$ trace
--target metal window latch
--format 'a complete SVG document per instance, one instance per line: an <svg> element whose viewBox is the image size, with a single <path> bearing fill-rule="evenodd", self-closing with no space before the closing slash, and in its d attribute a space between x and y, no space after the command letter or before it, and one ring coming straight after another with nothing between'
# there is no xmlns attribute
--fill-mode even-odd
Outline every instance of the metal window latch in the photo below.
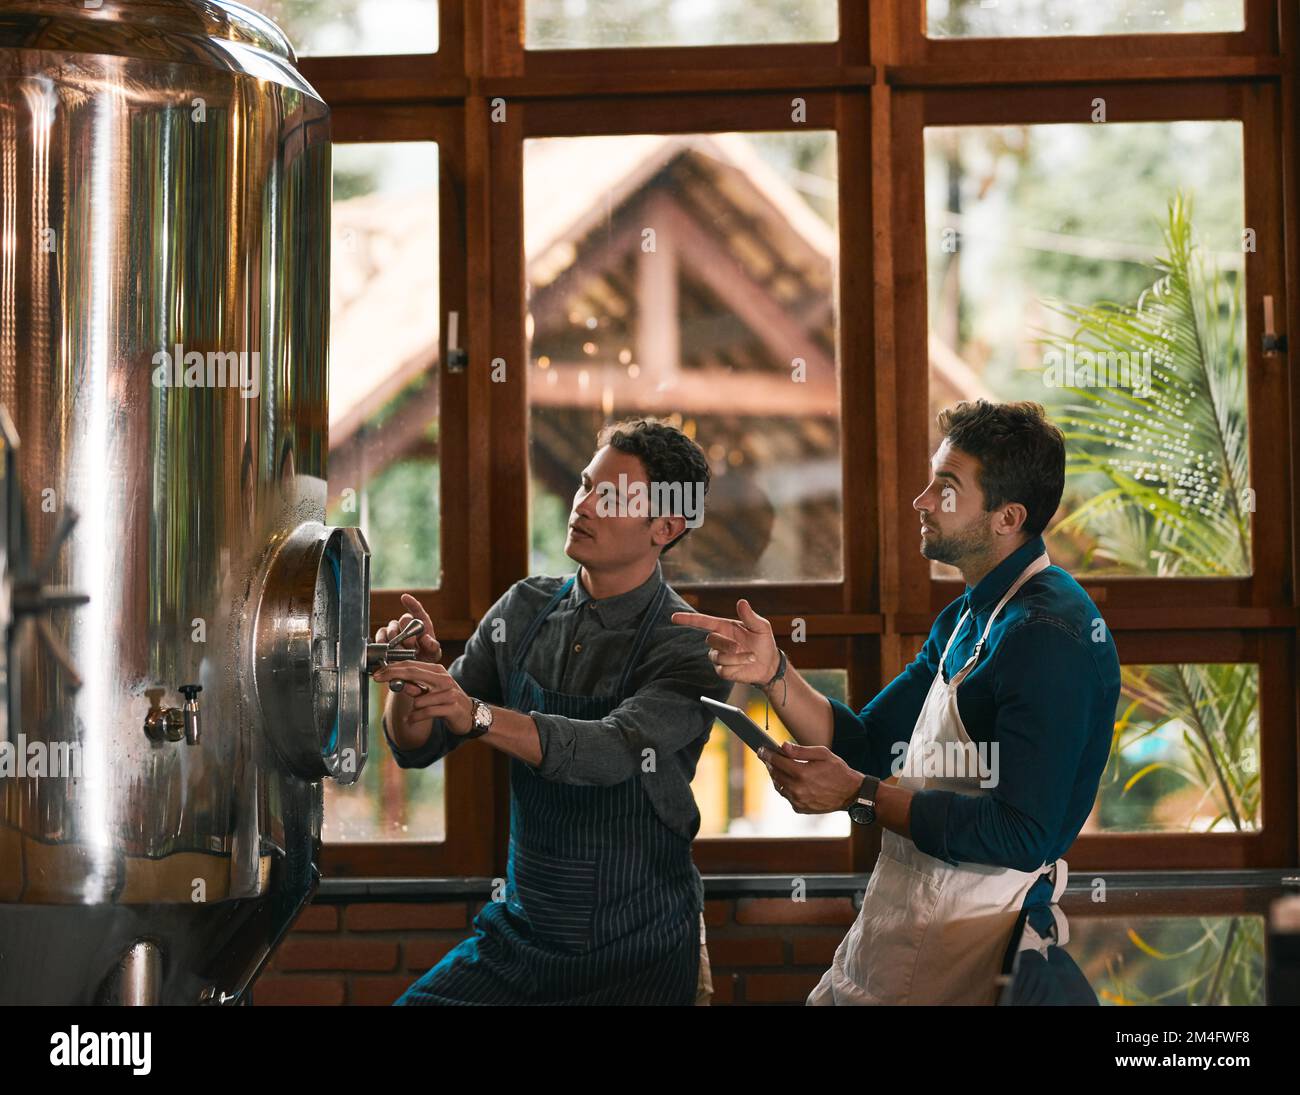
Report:
<svg viewBox="0 0 1300 1095"><path fill-rule="evenodd" d="M1263 299L1264 311L1264 332L1262 338L1262 348L1264 356L1276 356L1288 352L1287 337L1284 333L1280 335L1276 332L1274 318L1274 297L1266 294Z"/></svg>
<svg viewBox="0 0 1300 1095"><path fill-rule="evenodd" d="M451 310L448 315L446 338L447 372L460 373L466 369L468 361L467 351L459 346L459 313Z"/></svg>

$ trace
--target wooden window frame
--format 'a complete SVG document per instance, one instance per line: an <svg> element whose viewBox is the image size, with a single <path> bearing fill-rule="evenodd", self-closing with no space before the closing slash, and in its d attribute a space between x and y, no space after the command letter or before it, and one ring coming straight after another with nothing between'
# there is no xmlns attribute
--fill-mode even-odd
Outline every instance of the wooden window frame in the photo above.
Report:
<svg viewBox="0 0 1300 1095"><path fill-rule="evenodd" d="M1296 487L1289 463L1275 459L1279 440L1288 437L1291 401L1286 361L1261 354L1263 296L1287 301L1287 228L1283 205L1284 159L1275 136L1282 128L1283 92L1275 76L1184 75L1164 80L1060 81L1030 88L1019 84L954 87L943 81L921 87L890 80L892 164L896 177L924 178L924 128L931 126L1086 123L1094 96L1106 98L1108 123L1222 119L1242 123L1245 224L1256 229L1260 247L1245 256L1245 338L1251 481L1259 497L1279 499L1283 505L1258 507L1252 523L1253 573L1238 578L1079 578L1102 611L1124 663L1184 661L1256 661L1260 663L1261 770L1265 781L1262 832L1238 834L1080 834L1068 855L1079 867L1136 868L1156 861L1166 866L1230 867L1292 863L1296 857L1295 737L1281 728L1296 727L1294 686L1278 663L1291 657L1296 624L1295 537ZM929 369L925 350L928 325L924 232L895 232L891 258L898 281L918 288L895 306L900 468L924 468L929 457ZM930 564L917 553L901 553L895 625L901 633L923 640L936 613L963 592L961 582L930 577ZM919 481L903 476L895 493L896 535L901 544L916 534L912 503ZM892 209L899 225L925 225L924 188L915 186L899 194ZM1215 653L1213 643L1252 653ZM1173 658L1173 649L1197 651L1193 657Z"/></svg>
<svg viewBox="0 0 1300 1095"><path fill-rule="evenodd" d="M1282 503L1255 526L1253 575L1239 579L1085 579L1115 636L1123 662L1250 661L1259 663L1264 826L1260 833L1095 835L1080 837L1069 854L1075 868L1263 866L1293 864L1297 854L1297 604L1300 513L1291 422L1300 421L1300 401L1284 364L1260 363L1260 299L1267 290L1280 300L1279 327L1300 330L1300 294L1286 295L1286 285L1300 285L1300 17L1287 2L1245 0L1246 29L1239 33L932 40L923 34L923 0L868 5L840 0L840 39L834 43L533 51L522 48L523 0L441 0L439 52L430 55L304 59L301 68L333 108L336 141L438 140L442 159L442 308L463 304L461 329L472 360L467 373L442 377L442 429L448 458L459 442L463 459L443 461L443 512L463 515L458 529L444 528L444 590L415 592L435 606L448 663L501 590L528 572L526 385L492 385L487 365L494 356L523 371L522 142L528 137L664 131L695 132L781 129L774 109L797 93L809 103L808 127L835 129L839 156L840 298L863 306L839 309L844 545L842 582L765 584L761 609L785 635L797 616L807 623L808 642L786 648L800 668L845 668L857 704L893 677L926 638L935 611L960 591L959 584L933 580L916 551L911 503L928 457L927 367L915 365L926 323L924 248L916 249L924 214L921 135L925 125L1081 120L1072 97L1106 95L1112 121L1226 117L1246 124L1247 219L1263 238L1286 244L1247 258L1247 349L1251 376L1251 468ZM330 845L323 850L324 873L335 875L501 874L505 868L509 765L495 751L465 748L447 758L447 842ZM880 833L855 831L849 839L698 839L696 860L705 871L862 871L876 858ZM682 595L705 611L727 612L745 587L730 583L682 587ZM375 591L372 618L392 616L397 592ZM493 99L507 102L507 122L492 121Z"/></svg>
<svg viewBox="0 0 1300 1095"><path fill-rule="evenodd" d="M466 520L442 522L439 532L443 577L438 587L414 591L436 622L446 664L460 652L475 626L470 591L477 552L471 551L471 529L487 524L486 500L469 486L483 471L488 441L470 430L468 371L452 372L440 367L447 359L448 324L440 322L438 394L439 432L439 489L443 513L465 514ZM331 842L322 846L322 873L331 877L483 874L494 857L495 833L476 819L496 817L492 758L482 750L463 748L445 757L445 839L441 841ZM466 177L464 111L436 101L402 106L361 101L332 106L332 134L335 145L360 143L437 142L439 170L439 307L443 317L454 310L466 316L468 299L466 252ZM373 590L370 605L371 630L404 613L398 590ZM370 763L380 763L388 748L382 739L369 742ZM334 361L331 368L358 367L353 364Z"/></svg>
<svg viewBox="0 0 1300 1095"><path fill-rule="evenodd" d="M866 106L838 92L803 92L808 121L792 124L790 94L778 90L734 96L691 93L675 95L667 116L663 97L643 94L606 101L536 98L510 105L505 122L492 126L494 326L491 357L528 367L524 322L523 146L528 139L656 132L671 133L835 131L837 144L840 218L846 238L867 239L870 211L869 174L865 160ZM873 586L876 479L869 413L854 445L841 445L842 482L859 484L868 514L857 515L845 497L843 509L843 577L839 582L765 583L759 593L740 583L681 584L677 591L701 611L731 614L738 596L761 596L761 611L773 617L778 634L789 635L792 617L804 618L811 636L843 636L878 633L882 626ZM495 449L493 543L508 546L496 581L501 588L528 571L529 480L526 448L529 416L527 383L500 384L492 404L494 438L520 438L520 443ZM697 863L711 871L754 870L780 861L800 870L852 870L854 843L848 839L701 837L695 843ZM870 376L871 308L839 309L838 360L842 406L872 407ZM860 299L870 278L870 248L864 247L839 257L839 300ZM851 669L849 664L819 663L813 650L794 650L797 665Z"/></svg>
<svg viewBox="0 0 1300 1095"><path fill-rule="evenodd" d="M528 0L493 0L484 15L483 58L487 71L500 78L496 86L501 94L528 92L536 87L548 94L598 95L631 91L675 93L687 87L697 91L736 90L792 85L807 90L832 87L845 79L869 81L868 64L867 5L857 0L838 0L839 34L837 41L740 45L557 49L525 49L525 8Z"/></svg>
<svg viewBox="0 0 1300 1095"><path fill-rule="evenodd" d="M932 126L1085 123L1094 96L1106 98L1108 124L1184 120L1237 121L1243 125L1245 224L1257 229L1258 250L1245 254L1245 355L1247 363L1251 479L1259 499L1287 499L1292 495L1288 466L1270 457L1270 443L1287 432L1286 367L1281 357L1265 358L1261 351L1263 296L1285 301L1284 234L1281 216L1281 165L1276 146L1265 138L1278 127L1277 90L1265 81L1179 81L1157 84L1067 84L1031 89L1017 87L975 94L968 90L900 90L893 92L895 169L907 177L923 177L923 128ZM1080 578L1114 629L1168 621L1172 626L1189 626L1183 610L1200 613L1193 627L1261 626L1287 616L1293 603L1291 573L1292 539L1286 507L1264 505L1254 515L1252 538L1253 574L1234 578ZM894 236L894 264L900 280L923 287L898 311L900 467L924 469L929 458L926 263L924 233L910 231ZM901 561L904 612L931 615L962 593L961 582L931 578L928 561L910 552ZM904 543L917 524L910 503L918 492L914 479L900 481L896 502L900 536ZM899 198L900 224L925 224L924 190L912 187ZM919 630L915 616L909 615L905 629Z"/></svg>
<svg viewBox="0 0 1300 1095"><path fill-rule="evenodd" d="M1117 633L1115 639L1122 663L1132 665L1157 664L1252 663L1258 665L1261 793L1261 829L1251 832L1186 833L1182 832L1107 833L1079 835L1068 856L1073 870L1162 869L1273 867L1294 863L1297 814L1294 777L1297 760L1296 740L1281 733L1265 734L1265 727L1296 726L1295 655L1295 629L1152 630Z"/></svg>
<svg viewBox="0 0 1300 1095"><path fill-rule="evenodd" d="M1246 26L1239 32L1207 32L976 38L931 38L925 34L925 0L896 0L890 5L877 5L882 29L896 45L890 62L897 67L893 76L901 82L934 85L952 82L977 84L1008 83L1052 83L1063 79L1095 82L1100 79L1122 78L1142 69L1152 78L1169 78L1190 70L1259 74L1250 62L1278 53L1279 41L1276 0L1242 0ZM991 75L994 66L1000 66L995 77Z"/></svg>

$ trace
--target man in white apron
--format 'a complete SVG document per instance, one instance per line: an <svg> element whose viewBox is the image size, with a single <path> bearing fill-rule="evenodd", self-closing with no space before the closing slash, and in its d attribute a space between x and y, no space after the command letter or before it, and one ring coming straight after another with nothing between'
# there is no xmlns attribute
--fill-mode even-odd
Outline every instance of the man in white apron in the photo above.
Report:
<svg viewBox="0 0 1300 1095"><path fill-rule="evenodd" d="M1041 534L1061 501L1065 461L1063 437L1036 403L992 404L962 403L938 416L945 438L932 459L932 481L913 504L922 517L922 555L958 568L968 585L965 593L941 612L920 655L860 713L817 693L793 668L775 642L770 624L742 600L735 620L678 612L674 621L706 629L718 675L763 686L782 721L800 743L766 758L775 785L799 813L847 809L854 823L883 825L881 854L871 874L860 913L808 1002L814 1004L993 1003L1009 939L1023 907L1054 902L1065 887L1068 866L1062 857L1090 813L1109 749L1119 688L1119 662L1109 633L1087 592L1047 557Z"/></svg>

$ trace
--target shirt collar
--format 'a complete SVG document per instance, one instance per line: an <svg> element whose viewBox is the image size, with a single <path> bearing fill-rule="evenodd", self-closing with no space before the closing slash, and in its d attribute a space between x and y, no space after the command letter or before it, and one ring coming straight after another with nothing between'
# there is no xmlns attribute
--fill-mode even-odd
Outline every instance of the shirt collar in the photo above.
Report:
<svg viewBox="0 0 1300 1095"><path fill-rule="evenodd" d="M1014 551L988 573L974 587L966 586L967 604L973 616L977 616L990 609L997 603L1023 571L1036 558L1047 550L1041 535L1036 535Z"/></svg>
<svg viewBox="0 0 1300 1095"><path fill-rule="evenodd" d="M628 626L640 618L656 594L663 580L661 563L657 561L654 571L642 584L621 594L599 599L593 598L582 583L580 576L575 576L574 584L569 596L570 604L577 610L593 611L605 626L614 628Z"/></svg>

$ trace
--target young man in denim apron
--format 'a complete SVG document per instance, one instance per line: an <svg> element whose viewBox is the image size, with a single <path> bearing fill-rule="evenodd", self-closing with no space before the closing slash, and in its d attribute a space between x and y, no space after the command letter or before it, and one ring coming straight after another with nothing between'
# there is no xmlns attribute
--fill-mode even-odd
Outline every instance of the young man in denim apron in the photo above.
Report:
<svg viewBox="0 0 1300 1095"><path fill-rule="evenodd" d="M426 629L415 645L420 657L374 674L376 679L407 682L385 708L384 730L400 767L426 766L473 736L510 756L510 844L504 900L489 902L474 920L475 932L407 990L398 1004L689 1004L706 1001L710 985L703 943L702 884L690 853L700 819L689 784L713 721L698 700L703 693L723 699L730 688L714 674L703 635L671 624L672 612L689 607L663 580L660 557L700 522L710 472L703 453L691 439L664 423L638 421L605 428L575 496L564 551L581 566L572 578L531 577L516 583L489 611L449 671L437 663L440 652L428 614L414 597L403 596L408 613L377 633L382 643L416 617ZM646 514L656 484L679 484L682 488L662 495Z"/></svg>
<svg viewBox="0 0 1300 1095"><path fill-rule="evenodd" d="M809 1004L991 1003L1020 910L1054 903L1066 884L1065 853L1090 813L1109 750L1120 687L1119 664L1113 642L1092 600L1064 570L1050 565L1041 534L1058 507L1064 487L1064 438L1036 403L992 404L979 400L939 415L945 438L932 460L932 482L913 504L921 515L923 556L958 567L968 585L964 594L940 613L919 656L859 713L814 691L787 663L767 622L741 600L738 621L681 613L674 620L707 630L720 677L763 685L785 725L801 743L766 759L776 787L800 813L847 809L855 823L883 825L882 844L859 914ZM880 780L898 774L897 786Z"/></svg>

